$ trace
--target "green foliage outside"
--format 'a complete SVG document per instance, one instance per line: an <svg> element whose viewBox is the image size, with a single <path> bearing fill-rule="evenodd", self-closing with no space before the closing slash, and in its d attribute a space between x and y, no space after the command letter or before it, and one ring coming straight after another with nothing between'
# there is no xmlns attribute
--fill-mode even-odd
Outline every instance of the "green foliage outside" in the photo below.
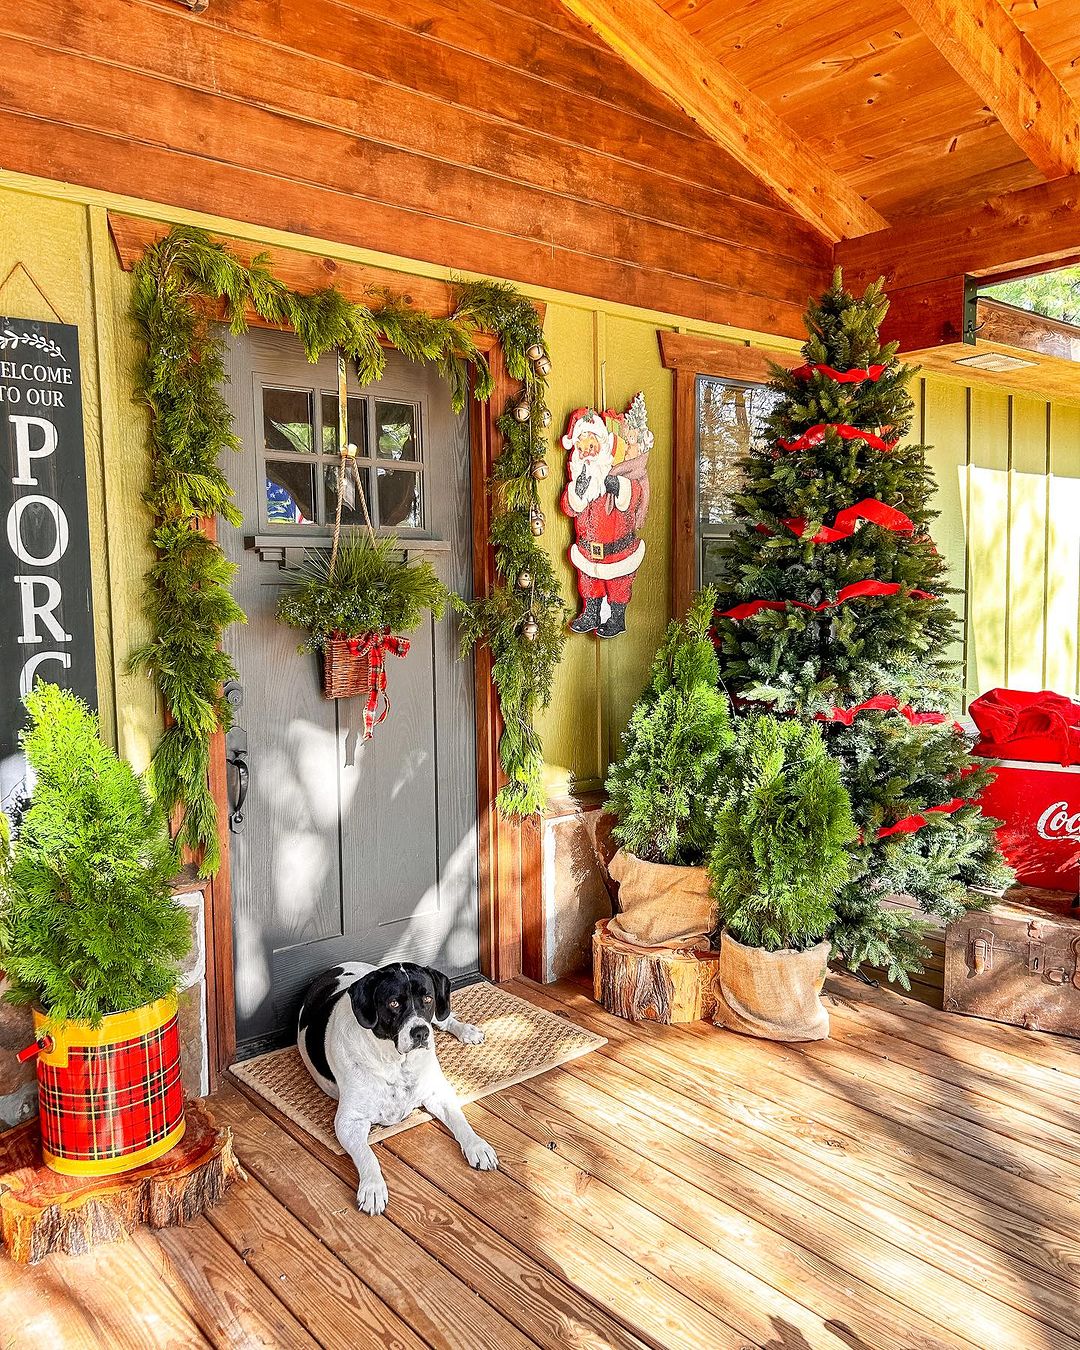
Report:
<svg viewBox="0 0 1080 1350"><path fill-rule="evenodd" d="M229 591L233 569L217 545L197 531L197 521L219 517L235 526L242 520L219 462L222 452L240 449L225 399L225 330L209 316L221 302L232 333L244 332L248 307L269 322L293 328L312 363L334 348L352 359L361 384L379 380L384 370L386 342L414 361L433 364L449 382L455 411L463 409L470 389L477 399L490 398L495 385L474 333L482 327L500 339L511 378L523 381L533 417L525 431L528 453L503 454L496 468L503 512L522 515L520 522L503 523L501 586L469 611L467 638L491 643L500 702L507 729L500 752L511 786L499 800L505 811L533 810L543 799L533 717L550 695L550 665L561 649L562 607L543 552L527 532L529 507L539 508L531 462L542 455L539 435L547 383L525 351L544 340L535 307L506 283L470 282L456 286L454 313L435 318L389 294L373 297L375 308L352 303L332 287L310 295L292 291L274 276L264 254L246 264L200 229L179 226L147 249L133 271L133 316L145 342L136 391L150 411L151 474L145 496L153 516L151 541L157 559L146 577L145 606L152 636L130 655L130 667L153 678L171 718L154 757L149 781L164 812L184 811L179 840L201 857L201 874L210 876L219 866L216 809L208 784L210 738L231 719L221 686L236 674L220 643L224 630L245 617ZM545 635L541 661L521 635L529 611ZM525 560L540 583L528 593L516 591L513 581Z"/></svg>
<svg viewBox="0 0 1080 1350"><path fill-rule="evenodd" d="M804 359L843 370L883 363L881 379L841 384L820 370L805 378L776 368L771 386L779 396L761 446L743 460L744 486L735 498L737 521L728 551L719 611L759 598L829 606L819 611L790 604L740 620L716 617L723 681L734 697L806 720L889 694L916 711L949 713L958 703L957 667L948 653L958 628L942 559L931 538L933 480L923 445L905 443L914 410L907 386L913 371L896 360L895 345L883 347L877 332L888 305L880 284L871 285L860 300L845 291L838 273L830 290L808 308ZM922 968L925 924L882 903L893 892L913 896L923 910L948 920L981 903L969 888L999 889L1010 881L989 820L972 804L950 814L932 813L915 833L878 834L883 828L956 798L973 799L989 779L984 762L970 757L967 740L946 715L940 722L912 724L897 711L862 711L846 726L834 719L823 723L823 737L849 791L861 842L852 844L853 872L835 898L836 917L829 931L836 952L854 969L864 962L885 968L893 980ZM871 497L905 512L914 525L908 534L867 523L845 539L814 544L812 536L842 510ZM897 594L831 604L843 586L866 579L900 583ZM891 452L840 437L831 424L844 423L899 441ZM819 424L828 426L822 443L795 451L780 446ZM784 522L797 519L807 522L800 537Z"/></svg>
<svg viewBox="0 0 1080 1350"><path fill-rule="evenodd" d="M830 933L836 918L834 900L851 873L852 859L847 847L857 838L849 794L842 785L838 764L829 756L817 725L765 715L740 718L737 724L735 746L729 758L728 791L715 822L715 842L709 862L711 891L718 903L720 922L742 944L771 951L812 948Z"/></svg>
<svg viewBox="0 0 1080 1350"><path fill-rule="evenodd" d="M100 742L97 719L77 697L52 685L38 684L24 700L32 721L21 742L36 776L31 801L19 823L12 848L0 846L0 964L12 984L7 997L16 1003L33 1003L58 1020L73 1019L98 1024L104 1015L136 1008L177 992L179 960L186 955L191 938L188 917L175 903L169 888L178 860L162 814L128 764Z"/></svg>
<svg viewBox="0 0 1080 1350"><path fill-rule="evenodd" d="M1067 323L1080 323L1080 266L1075 265L1033 276L986 287L979 294Z"/></svg>
<svg viewBox="0 0 1080 1350"><path fill-rule="evenodd" d="M331 569L331 555L321 551L311 552L300 567L293 569L277 608L280 621L309 633L299 651L321 651L333 635L356 636L388 628L394 634L408 634L417 627L428 610L441 619L448 594L429 562L422 560L410 562L397 556L401 546L395 538L352 534L343 537Z"/></svg>
<svg viewBox="0 0 1080 1350"><path fill-rule="evenodd" d="M623 758L610 769L607 781L608 807L619 817L613 836L638 857L655 863L703 865L713 844L714 818L720 806L727 755L733 741L729 701L718 686L719 674L715 651L709 633L717 593L709 587L696 597L682 622L671 622L657 652L648 685L633 710L623 736Z"/></svg>

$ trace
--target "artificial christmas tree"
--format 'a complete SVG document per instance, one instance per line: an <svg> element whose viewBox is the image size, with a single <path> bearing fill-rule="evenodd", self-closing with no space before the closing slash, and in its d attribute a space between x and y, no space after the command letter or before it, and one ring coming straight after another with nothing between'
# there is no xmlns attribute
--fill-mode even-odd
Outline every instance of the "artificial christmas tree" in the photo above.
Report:
<svg viewBox="0 0 1080 1350"><path fill-rule="evenodd" d="M956 664L947 656L956 625L945 581L946 566L931 539L933 477L925 462L926 446L904 444L914 407L906 388L914 372L879 342L878 329L889 304L878 282L859 300L844 290L839 271L830 290L808 309L804 365L790 372L775 367L772 387L779 397L762 444L741 462L746 482L734 499L737 523L726 554L726 573L715 623L725 688L741 702L820 722L829 751L839 762L859 832L851 879L837 895L832 948L856 970L864 962L885 968L893 980L921 968L923 925L911 914L881 904L892 893L910 894L924 911L950 920L979 903L968 888L1001 889L1009 880L989 821L971 802L989 779L950 712L960 704Z"/></svg>

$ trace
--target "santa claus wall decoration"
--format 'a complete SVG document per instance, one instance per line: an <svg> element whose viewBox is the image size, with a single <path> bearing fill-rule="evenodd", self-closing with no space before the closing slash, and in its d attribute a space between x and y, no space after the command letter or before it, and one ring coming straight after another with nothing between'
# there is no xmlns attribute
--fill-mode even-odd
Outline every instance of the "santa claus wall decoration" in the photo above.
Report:
<svg viewBox="0 0 1080 1350"><path fill-rule="evenodd" d="M648 425L644 394L638 392L624 413L581 408L572 412L562 444L568 452L567 481L561 500L562 510L574 520L575 538L568 555L578 575L578 586L583 604L582 612L568 626L575 633L594 633L603 639L625 632L625 611L631 597L634 576L643 559L646 545L640 536L649 505L648 458L654 439Z"/></svg>

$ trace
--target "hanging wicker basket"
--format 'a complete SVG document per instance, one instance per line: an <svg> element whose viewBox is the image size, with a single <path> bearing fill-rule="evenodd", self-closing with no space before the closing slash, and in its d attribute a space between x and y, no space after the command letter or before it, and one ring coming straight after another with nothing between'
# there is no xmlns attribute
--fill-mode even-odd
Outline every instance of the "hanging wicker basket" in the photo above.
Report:
<svg viewBox="0 0 1080 1350"><path fill-rule="evenodd" d="M357 697L368 699L372 690L372 671L369 652L372 641L378 636L373 633L367 633L356 637L334 635L326 644L322 654L322 680L324 698L331 700Z"/></svg>

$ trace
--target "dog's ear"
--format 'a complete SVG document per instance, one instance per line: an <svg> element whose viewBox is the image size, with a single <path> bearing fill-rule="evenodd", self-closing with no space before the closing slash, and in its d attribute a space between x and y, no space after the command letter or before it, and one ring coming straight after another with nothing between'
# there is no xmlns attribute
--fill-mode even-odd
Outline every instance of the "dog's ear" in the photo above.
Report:
<svg viewBox="0 0 1080 1350"><path fill-rule="evenodd" d="M440 971L430 968L428 972L433 982L435 1001L435 1021L444 1022L449 1018L451 1010L450 1003L451 982L449 978Z"/></svg>
<svg viewBox="0 0 1080 1350"><path fill-rule="evenodd" d="M349 991L351 1001L357 1021L362 1028L373 1029L378 1019L375 1003L375 994L380 972L376 970L365 975L351 985Z"/></svg>

